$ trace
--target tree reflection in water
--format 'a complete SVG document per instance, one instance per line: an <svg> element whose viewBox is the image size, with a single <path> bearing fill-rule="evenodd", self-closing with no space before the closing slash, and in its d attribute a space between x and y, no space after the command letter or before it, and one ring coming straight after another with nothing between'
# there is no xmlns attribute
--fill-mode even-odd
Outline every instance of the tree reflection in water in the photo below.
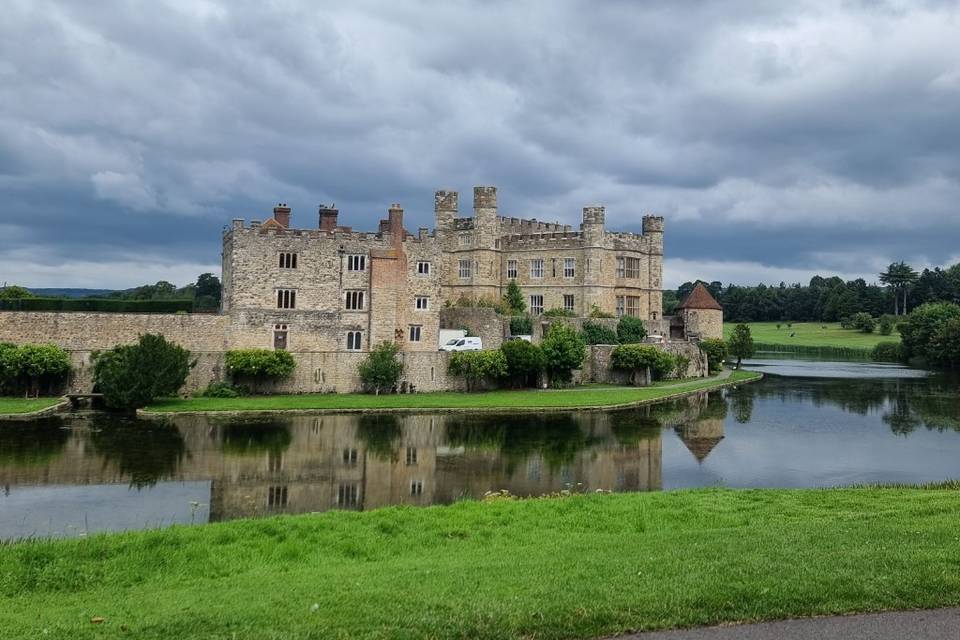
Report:
<svg viewBox="0 0 960 640"><path fill-rule="evenodd" d="M367 450L378 459L388 461L396 461L398 457L398 446L403 434L403 428L397 416L392 414L366 414L359 417L356 431L357 439L365 443Z"/></svg>
<svg viewBox="0 0 960 640"><path fill-rule="evenodd" d="M285 423L278 420L256 421L227 422L223 427L223 435L222 446L224 454L239 455L257 455L265 453L281 453L289 447L292 441L292 437L289 426Z"/></svg>
<svg viewBox="0 0 960 640"><path fill-rule="evenodd" d="M96 452L104 457L104 465L114 463L122 475L130 477L130 486L140 489L154 486L157 482L175 476L186 451L185 442L180 432L173 424L165 422L141 421L131 418L122 418L115 416L98 416L93 419L90 441Z"/></svg>
<svg viewBox="0 0 960 640"><path fill-rule="evenodd" d="M0 427L0 466L32 466L48 464L52 460L61 455L70 436L70 432L60 418L46 418L37 420L5 422Z"/></svg>

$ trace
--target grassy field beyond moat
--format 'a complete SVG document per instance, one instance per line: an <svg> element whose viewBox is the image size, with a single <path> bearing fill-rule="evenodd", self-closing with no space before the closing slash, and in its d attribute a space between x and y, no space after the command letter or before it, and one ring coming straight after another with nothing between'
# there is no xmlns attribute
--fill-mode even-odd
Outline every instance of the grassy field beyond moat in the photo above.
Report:
<svg viewBox="0 0 960 640"><path fill-rule="evenodd" d="M369 512L341 511L100 536L80 540L27 542L4 546L0 556L0 638L92 639L109 637L279 639L335 637L378 638L590 638L636 630L862 611L935 607L960 604L960 490L952 485L926 489L733 490L713 489L524 500L466 501L442 508L391 507Z"/></svg>

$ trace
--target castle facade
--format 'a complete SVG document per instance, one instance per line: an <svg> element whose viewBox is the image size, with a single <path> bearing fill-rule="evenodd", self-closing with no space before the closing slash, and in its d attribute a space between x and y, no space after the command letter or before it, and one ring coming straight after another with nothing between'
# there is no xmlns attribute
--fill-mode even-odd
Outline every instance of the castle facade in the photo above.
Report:
<svg viewBox="0 0 960 640"><path fill-rule="evenodd" d="M236 220L223 236L223 312L261 330L256 346L305 351L366 351L383 341L396 341L404 351L437 351L442 309L463 298L499 300L512 279L519 284L530 313L535 316L552 309L562 309L575 317L588 317L593 309L619 316L633 315L659 327L662 302L663 217L643 216L642 235L607 231L604 206L585 207L578 231L567 225L500 216L495 187L474 187L472 217L460 217L457 191L438 191L435 195L435 229L410 232L404 227L402 207L393 204L375 232L359 232L340 224L339 212L333 207L320 207L318 225L311 230L292 227L290 207L280 204L267 222Z"/></svg>

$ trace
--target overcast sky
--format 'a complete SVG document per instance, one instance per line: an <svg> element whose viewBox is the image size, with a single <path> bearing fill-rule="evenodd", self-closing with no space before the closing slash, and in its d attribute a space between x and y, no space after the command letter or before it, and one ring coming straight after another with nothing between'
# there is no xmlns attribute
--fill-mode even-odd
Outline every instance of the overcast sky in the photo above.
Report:
<svg viewBox="0 0 960 640"><path fill-rule="evenodd" d="M0 21L0 281L35 286L127 287L163 279L183 285L205 270L219 273L220 229L234 217L265 219L278 200L291 204L295 226L315 227L317 203L337 203L343 224L371 230L392 201L406 207L408 229L432 225L433 192L440 187L461 190L461 214L470 214L472 185L498 185L501 214L578 224L583 205L605 204L609 228L639 231L642 214L666 216L666 286L697 278L740 283L805 281L814 273L869 278L893 259L928 267L960 261L960 6L955 2L734 2L520 2L285 2L177 0L137 2L5 0Z"/></svg>

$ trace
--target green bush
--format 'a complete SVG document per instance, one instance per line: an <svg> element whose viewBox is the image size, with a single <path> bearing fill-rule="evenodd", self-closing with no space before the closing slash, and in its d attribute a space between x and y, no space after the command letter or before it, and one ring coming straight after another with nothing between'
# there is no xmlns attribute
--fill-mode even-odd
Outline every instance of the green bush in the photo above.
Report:
<svg viewBox="0 0 960 640"><path fill-rule="evenodd" d="M875 345L871 352L871 359L880 362L897 362L902 360L902 351L900 343L894 342L882 342Z"/></svg>
<svg viewBox="0 0 960 640"><path fill-rule="evenodd" d="M564 322L553 322L541 344L545 359L545 368L550 376L551 384L569 383L572 379L572 371L581 368L586 355L586 349L584 340L580 333Z"/></svg>
<svg viewBox="0 0 960 640"><path fill-rule="evenodd" d="M711 373L720 372L723 368L723 362L728 358L728 349L725 340L714 338L700 340L699 346L700 350L706 354L708 359L708 368Z"/></svg>
<svg viewBox="0 0 960 640"><path fill-rule="evenodd" d="M887 336L891 335L897 318L889 314L883 314L879 320L879 333L882 335Z"/></svg>
<svg viewBox="0 0 960 640"><path fill-rule="evenodd" d="M863 312L856 312L850 319L850 324L852 328L864 333L872 333L876 327L877 322L869 313Z"/></svg>
<svg viewBox="0 0 960 640"><path fill-rule="evenodd" d="M295 361L289 352L282 350L254 349L245 349L243 350L231 350L226 353L225 360L228 373L236 379L249 379L254 381L282 379L289 376L295 368Z"/></svg>
<svg viewBox="0 0 960 640"><path fill-rule="evenodd" d="M52 344L27 344L19 346L3 342L0 346L0 392L9 393L27 393L38 396L42 389L47 393L53 393L55 387L64 381L71 369L69 355L64 349Z"/></svg>
<svg viewBox="0 0 960 640"><path fill-rule="evenodd" d="M484 382L495 383L508 375L507 363L504 353L500 350L489 350L485 351L452 352L448 366L448 371L451 375L464 377L468 392L474 390L478 383Z"/></svg>
<svg viewBox="0 0 960 640"><path fill-rule="evenodd" d="M526 315L521 316L515 316L510 319L510 329L511 335L531 335L533 331L533 323L531 318Z"/></svg>
<svg viewBox="0 0 960 640"><path fill-rule="evenodd" d="M190 361L190 352L158 335L147 334L140 336L137 344L117 346L110 350L94 353L94 387L104 394L105 402L108 408L129 410L141 408L157 398L175 395L184 384L191 368L196 364Z"/></svg>
<svg viewBox="0 0 960 640"><path fill-rule="evenodd" d="M957 324L960 324L960 306L952 303L928 303L917 308L898 326L901 336L901 341L904 359L921 358L933 367L954 368L960 367L960 339L953 337Z"/></svg>
<svg viewBox="0 0 960 640"><path fill-rule="evenodd" d="M691 360L689 357L681 354L674 355L674 367L673 371L674 375L677 379L682 379L686 377Z"/></svg>
<svg viewBox="0 0 960 640"><path fill-rule="evenodd" d="M851 316L844 316L839 319L839 321L841 328L846 329L853 329L853 321Z"/></svg>
<svg viewBox="0 0 960 640"><path fill-rule="evenodd" d="M635 373L650 368L652 379L661 379L674 370L677 364L675 358L670 354L652 345L632 343L618 346L614 349L611 355L611 364L614 369Z"/></svg>
<svg viewBox="0 0 960 640"><path fill-rule="evenodd" d="M563 318L574 317L574 312L561 308L552 308L544 311L543 316L550 318Z"/></svg>
<svg viewBox="0 0 960 640"><path fill-rule="evenodd" d="M741 323L736 325L728 344L728 349L729 353L737 358L736 368L739 369L742 359L746 357L751 357L754 353L754 344L749 326L745 324Z"/></svg>
<svg viewBox="0 0 960 640"><path fill-rule="evenodd" d="M591 345L604 344L611 345L618 344L619 340L617 334L613 329L601 324L588 321L584 321L582 331L586 344Z"/></svg>
<svg viewBox="0 0 960 640"><path fill-rule="evenodd" d="M461 308L491 308L501 315L509 315L511 311L503 300L498 300L485 296L477 298L472 297L462 293L453 306Z"/></svg>
<svg viewBox="0 0 960 640"><path fill-rule="evenodd" d="M545 369L545 359L542 349L538 346L524 340L512 340L504 343L501 348L506 361L507 374L513 386L528 386L535 384L537 376Z"/></svg>
<svg viewBox="0 0 960 640"><path fill-rule="evenodd" d="M211 382L204 390L195 395L202 397L219 398L235 398L245 395L244 390L240 387L235 386L228 382Z"/></svg>
<svg viewBox="0 0 960 640"><path fill-rule="evenodd" d="M365 387L372 390L378 395L383 390L390 390L397 386L405 367L398 357L399 347L396 343L388 342L383 342L372 350L367 358L358 365L359 376Z"/></svg>
<svg viewBox="0 0 960 640"><path fill-rule="evenodd" d="M643 321L633 316L623 316L619 321L617 327L617 335L619 343L625 344L642 343L647 334Z"/></svg>
<svg viewBox="0 0 960 640"><path fill-rule="evenodd" d="M35 298L5 299L0 299L0 310L35 311L73 311L119 313L175 313L179 311L188 312L194 311L194 299L138 300L126 299L68 298Z"/></svg>

